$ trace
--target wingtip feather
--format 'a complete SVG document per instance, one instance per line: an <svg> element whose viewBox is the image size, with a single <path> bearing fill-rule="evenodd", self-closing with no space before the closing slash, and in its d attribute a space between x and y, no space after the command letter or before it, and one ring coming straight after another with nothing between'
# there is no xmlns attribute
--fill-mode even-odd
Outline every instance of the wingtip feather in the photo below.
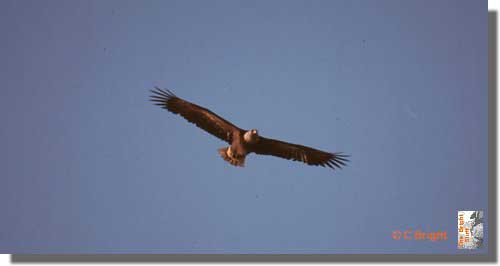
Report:
<svg viewBox="0 0 500 266"><path fill-rule="evenodd" d="M174 98L178 98L170 90L166 89L165 90L156 86L152 89L149 91L153 94L151 95L150 96L150 101L154 102L155 104L160 106L165 107L167 106L168 102Z"/></svg>

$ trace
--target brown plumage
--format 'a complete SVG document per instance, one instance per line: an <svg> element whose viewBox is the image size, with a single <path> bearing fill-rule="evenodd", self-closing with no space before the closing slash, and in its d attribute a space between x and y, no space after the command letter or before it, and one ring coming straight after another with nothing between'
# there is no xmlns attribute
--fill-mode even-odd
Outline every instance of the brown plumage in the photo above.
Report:
<svg viewBox="0 0 500 266"><path fill-rule="evenodd" d="M290 160L303 162L309 165L320 166L327 166L333 169L340 168L346 164L348 156L341 153L332 153L326 152L305 146L285 142L277 140L260 137L259 141L255 146L253 150L254 153L264 155L270 155L279 157Z"/></svg>
<svg viewBox="0 0 500 266"><path fill-rule="evenodd" d="M209 133L230 144L229 147L220 148L218 151L222 158L231 164L237 166L244 166L246 155L253 152L262 155L270 155L294 161L300 161L309 165L328 167L335 169L346 165L348 156L341 153L331 153L300 145L267 138L259 136L258 131L254 129L250 130L244 130L236 126L207 109L179 98L169 90L164 90L156 87L152 90L151 101L172 113L180 115L190 122L203 129Z"/></svg>

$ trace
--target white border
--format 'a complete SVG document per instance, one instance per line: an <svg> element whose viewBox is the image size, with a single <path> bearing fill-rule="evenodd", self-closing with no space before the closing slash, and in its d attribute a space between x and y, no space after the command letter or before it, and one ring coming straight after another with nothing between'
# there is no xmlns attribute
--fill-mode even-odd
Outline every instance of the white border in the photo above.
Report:
<svg viewBox="0 0 500 266"><path fill-rule="evenodd" d="M488 0L488 11L498 11L500 6L500 1L496 0ZM12 265L10 255L6 254L0 254L0 266ZM111 264L97 263L76 263L82 265L109 265ZM195 265L198 263L169 263L169 265ZM268 263L245 263L245 265L272 265L274 264ZM127 263L127 265L150 265L152 264L140 263ZM334 264L347 265L357 265L361 263L336 263ZM73 265L68 263L57 263L58 266L62 266ZM292 265L306 265L309 263L295 263ZM500 156L497 156L497 165L500 165ZM224 265L234 265L238 263L224 263ZM497 93L497 103L500 102L498 98L500 94ZM399 265L403 263L395 263L392 265ZM430 265L440 265L437 263L433 263ZM499 76L498 74L499 68L497 68L497 77ZM497 183L497 191L499 191L498 182ZM44 265L52 265L49 263L44 263ZM485 263L473 263L479 265ZM497 229L498 227L498 220L497 222ZM427 265L430 263L424 263ZM423 263L417 263L420 264L425 264ZM499 137L497 134L497 139ZM372 0L370 1L376 1ZM498 52L498 46L497 49ZM497 252L498 255L498 249Z"/></svg>

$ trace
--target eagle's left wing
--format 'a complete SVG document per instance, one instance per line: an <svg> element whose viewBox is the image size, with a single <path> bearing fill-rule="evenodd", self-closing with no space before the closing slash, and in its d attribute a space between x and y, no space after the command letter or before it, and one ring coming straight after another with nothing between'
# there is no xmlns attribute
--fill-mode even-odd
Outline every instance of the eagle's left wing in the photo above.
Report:
<svg viewBox="0 0 500 266"><path fill-rule="evenodd" d="M348 156L341 153L330 153L304 146L267 138L259 137L259 141L255 145L253 151L258 154L275 156L294 161L300 161L310 165L329 167L333 169L342 167L349 161L347 158Z"/></svg>
<svg viewBox="0 0 500 266"><path fill-rule="evenodd" d="M182 99L178 97L171 92L167 90L166 91L156 87L155 90L152 90L151 101L165 109L175 114L179 114L180 115L190 122L195 124L196 126L221 139L231 144L232 142L233 133L239 131L243 131L243 130L209 110L205 108Z"/></svg>

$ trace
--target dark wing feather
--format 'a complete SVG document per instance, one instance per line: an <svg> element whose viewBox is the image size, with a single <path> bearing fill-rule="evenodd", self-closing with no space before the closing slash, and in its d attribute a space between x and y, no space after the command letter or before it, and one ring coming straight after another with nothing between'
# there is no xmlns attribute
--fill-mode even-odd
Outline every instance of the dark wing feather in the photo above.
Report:
<svg viewBox="0 0 500 266"><path fill-rule="evenodd" d="M330 153L304 146L285 142L277 140L260 137L258 142L254 146L252 151L258 154L275 156L294 161L300 161L310 165L329 167L333 169L340 168L345 165L349 160L346 158L349 156L341 153Z"/></svg>
<svg viewBox="0 0 500 266"><path fill-rule="evenodd" d="M163 108L175 114L179 114L187 120L211 134L231 144L234 130L241 131L241 129L207 109L184 100L178 97L168 90L163 90L159 88L155 87L155 90L151 90L152 94L150 100Z"/></svg>

